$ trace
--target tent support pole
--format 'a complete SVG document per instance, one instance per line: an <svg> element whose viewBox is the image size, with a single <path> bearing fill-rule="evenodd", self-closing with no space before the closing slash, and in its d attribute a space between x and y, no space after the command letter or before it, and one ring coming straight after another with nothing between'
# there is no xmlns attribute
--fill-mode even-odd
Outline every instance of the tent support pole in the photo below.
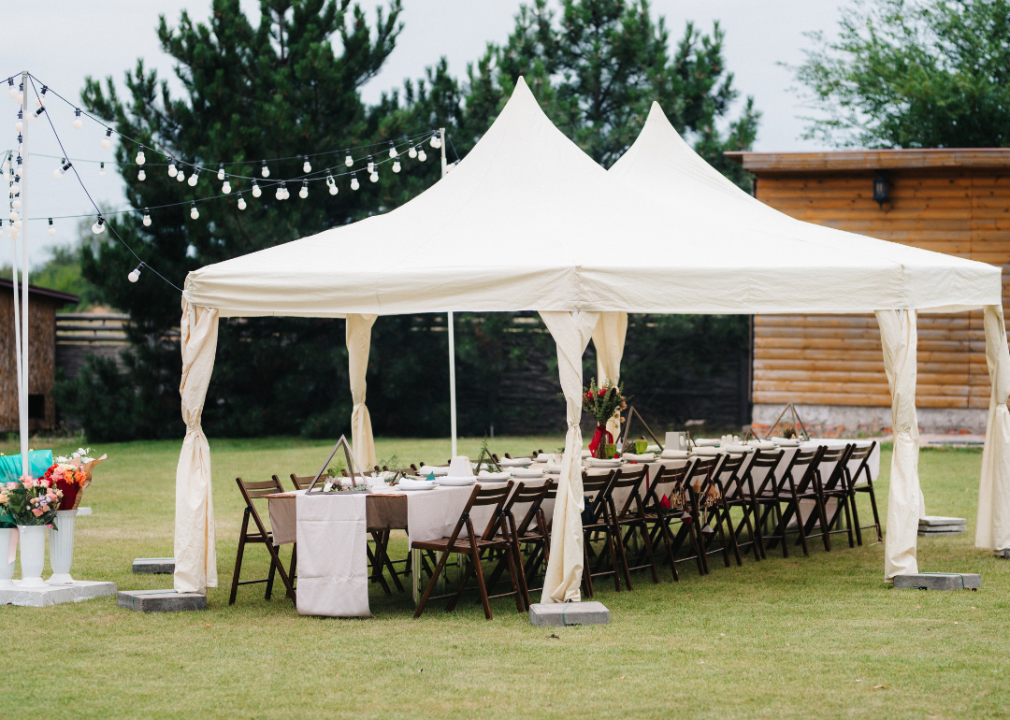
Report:
<svg viewBox="0 0 1010 720"><path fill-rule="evenodd" d="M29 299L28 295L29 277L29 248L27 240L28 217L26 204L28 169L29 162L27 136L29 126L28 117L30 112L28 99L30 94L28 74L25 70L22 74L22 164L23 172L20 181L21 213L22 225L20 233L22 248L22 262L21 285L22 296L21 309L22 330L21 334L22 370L19 397L20 445L22 460L22 475L28 475L30 471L28 452L28 400L30 371L29 366Z"/></svg>
<svg viewBox="0 0 1010 720"><path fill-rule="evenodd" d="M450 311L447 318L448 334L449 356L450 400L451 444L451 457L457 457L457 425L456 402L455 359L454 320L454 313ZM439 128L441 164L441 178L445 177L447 173L445 134L445 128Z"/></svg>

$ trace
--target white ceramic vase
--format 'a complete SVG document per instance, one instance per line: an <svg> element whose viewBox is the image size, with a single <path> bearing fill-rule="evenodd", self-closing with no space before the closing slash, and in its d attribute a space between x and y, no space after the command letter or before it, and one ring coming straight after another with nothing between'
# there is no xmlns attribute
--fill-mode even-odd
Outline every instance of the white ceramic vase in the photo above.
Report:
<svg viewBox="0 0 1010 720"><path fill-rule="evenodd" d="M22 588L39 587L47 586L41 577L44 566L45 550L45 526L19 526L22 579L20 584Z"/></svg>
<svg viewBox="0 0 1010 720"><path fill-rule="evenodd" d="M50 585L68 585L74 582L70 574L73 559L75 517L78 509L56 511L56 529L49 529L50 549L50 558L53 574L47 581Z"/></svg>
<svg viewBox="0 0 1010 720"><path fill-rule="evenodd" d="M0 588L8 588L13 587L13 577L15 569L15 561L7 562L9 555L9 546L14 528L0 528Z"/></svg>

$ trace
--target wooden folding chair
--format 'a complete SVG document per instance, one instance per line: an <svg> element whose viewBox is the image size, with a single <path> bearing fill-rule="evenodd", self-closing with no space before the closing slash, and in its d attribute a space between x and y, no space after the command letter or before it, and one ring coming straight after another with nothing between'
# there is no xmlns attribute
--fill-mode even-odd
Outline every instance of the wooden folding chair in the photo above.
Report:
<svg viewBox="0 0 1010 720"><path fill-rule="evenodd" d="M542 512L540 508L544 499L552 485L552 481L548 479L539 485L527 486L523 483L518 483L502 510L503 520L508 522L516 568L520 574L519 578L527 611L530 604L529 590L519 540L521 534L534 539L539 544L543 543L546 532L530 531L530 526ZM502 556L487 583L488 593L493 593L499 579L508 567L505 557ZM516 514L523 506L528 506L520 520L516 521Z"/></svg>
<svg viewBox="0 0 1010 720"><path fill-rule="evenodd" d="M679 573L676 566L678 553L685 540L690 539L694 554L681 558L680 562L695 560L697 564L699 575L705 575L705 568L701 553L699 540L696 534L697 529L690 511L691 504L686 487L686 478L697 459L691 459L686 466L676 468L658 467L654 476L648 479L648 488L644 501L646 518L653 526L649 537L655 543L658 537L662 537L675 581L679 581ZM680 523L680 527L675 537L670 526L675 523Z"/></svg>
<svg viewBox="0 0 1010 720"><path fill-rule="evenodd" d="M248 482L236 477L236 482L246 504L243 514L229 603L232 606L235 602L239 585L266 583L265 600L271 599L275 572L278 572L290 598L295 601L295 592L288 575L284 569L274 545L272 533L268 530L252 501L264 499L268 495L284 491L276 477L268 481ZM266 579L240 582L240 573L246 544L262 544L266 547L271 559L269 573ZM254 523L258 532L249 533L250 518Z"/></svg>
<svg viewBox="0 0 1010 720"><path fill-rule="evenodd" d="M876 441L872 441L868 446L855 446L844 469L846 481L848 488L857 541L860 546L863 544L861 530L875 528L878 543L882 540L881 526L876 502L872 475L869 466L869 459L877 445ZM861 526L859 519L856 500L858 496L857 493L864 493L869 495L874 522L873 525ZM858 463L855 473L850 472L852 463ZM866 484L860 484L860 477L865 474Z"/></svg>
<svg viewBox="0 0 1010 720"><path fill-rule="evenodd" d="M767 557L764 542L764 535L759 512L761 506L758 499L763 488L772 487L777 487L776 469L784 454L781 449L771 450L759 450L755 451L754 456L748 464L739 484L740 490L750 505L750 512L744 511L753 518L753 530L756 534L755 539L758 550L762 559ZM761 479L756 479L756 474Z"/></svg>
<svg viewBox="0 0 1010 720"><path fill-rule="evenodd" d="M509 481L505 487L485 488L476 483L450 537L432 541L414 542L411 547L425 551L441 553L430 580L415 611L414 618L420 617L429 599L433 590L450 554L463 554L468 556L470 562L455 594L440 597L451 597L446 607L446 613L453 610L471 575L476 575L477 587L487 620L492 620L492 615L481 563L481 556L488 551L503 550L510 565L510 575L513 591L495 597L514 595L518 612L523 613L525 609L517 570L514 563L509 525L503 522L502 510L512 490L513 482ZM470 517L472 507L495 505L493 513L482 535L476 536ZM465 527L468 536L462 539L458 537Z"/></svg>
<svg viewBox="0 0 1010 720"><path fill-rule="evenodd" d="M615 589L621 591L619 563L617 557L614 537L616 530L613 524L607 499L610 486L617 474L615 470L605 475L589 475L583 472L583 495L586 508L582 513L584 556L583 587L588 598L594 596L593 578L613 574ZM591 560L596 555L592 547L593 536L603 533L611 564L611 570L602 569L605 561L601 551L597 568L593 568Z"/></svg>
<svg viewBox="0 0 1010 720"><path fill-rule="evenodd" d="M727 543L725 531L723 529L723 516L719 491L714 479L717 467L725 456L720 454L714 457L698 458L689 471L685 481L690 501L690 511L693 521L699 529L697 533L705 574L710 574L708 556L719 553L723 555L725 567L730 567L729 546L734 548L738 565L743 565L734 537L731 543ZM717 534L720 539L719 547L711 547ZM713 520L716 528L710 527Z"/></svg>
<svg viewBox="0 0 1010 720"><path fill-rule="evenodd" d="M739 563L741 559L741 550L748 545L752 550L756 561L760 561L761 555L759 548L758 536L751 520L754 509L752 498L752 485L745 485L744 481L745 473L741 471L747 461L753 459L748 457L748 453L729 453L714 474L713 481L717 486L721 500L720 504L716 512L721 513L720 522L725 522ZM741 508L742 518L734 530L731 514L732 508ZM741 542L741 534L745 526L749 531L749 540ZM754 515L755 523L758 518Z"/></svg>
<svg viewBox="0 0 1010 720"><path fill-rule="evenodd" d="M847 533L850 548L855 547L852 523L849 506L849 492L845 474L845 468L854 446L849 444L842 447L826 448L816 469L814 489L825 512L827 526L824 532L825 539L830 541L830 534ZM821 535L811 533L817 516L811 514L806 523L805 532L808 540ZM828 507L831 500L835 501L834 511L829 515ZM831 470L825 478L823 470L830 465ZM845 527L839 527L843 513L845 518ZM826 549L830 551L830 542L828 542Z"/></svg>
<svg viewBox="0 0 1010 720"><path fill-rule="evenodd" d="M807 451L797 451L782 472L781 477L776 486L774 476L770 472L758 493L758 503L764 508L759 523L762 528L771 515L777 521L774 533L764 535L765 547L773 547L778 541L782 542L784 556L788 557L787 533L790 520L795 516L797 520L796 524L799 534L799 544L803 546L804 555L809 555L809 549L800 507L800 500L812 500L815 504L823 532L826 526L823 507L813 486L818 462L826 448L820 446L813 450Z"/></svg>
<svg viewBox="0 0 1010 720"><path fill-rule="evenodd" d="M629 591L633 589L630 571L650 568L655 585L659 583L659 579L643 500L641 494L641 488L646 479L648 468L644 465L622 467L617 471L607 491L606 499L616 535L615 541ZM627 542L633 538L635 528L640 531L648 562L633 566L630 565L627 556ZM618 498L626 494L627 498L622 500L620 510L617 507Z"/></svg>

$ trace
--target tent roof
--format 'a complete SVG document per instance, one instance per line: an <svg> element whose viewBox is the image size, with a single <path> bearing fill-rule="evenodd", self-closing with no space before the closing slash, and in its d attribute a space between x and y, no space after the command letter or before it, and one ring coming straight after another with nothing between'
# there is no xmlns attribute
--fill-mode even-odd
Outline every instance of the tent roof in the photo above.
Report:
<svg viewBox="0 0 1010 720"><path fill-rule="evenodd" d="M192 305L218 308L224 316L280 315L330 317L351 313L399 314L412 312L550 310L624 310L634 312L865 312L877 309L999 303L1000 269L794 221L750 198L694 154L655 107L638 141L609 173L599 166L552 125L521 78L512 97L486 134L452 173L409 202L388 213L193 271L186 279L185 296Z"/></svg>

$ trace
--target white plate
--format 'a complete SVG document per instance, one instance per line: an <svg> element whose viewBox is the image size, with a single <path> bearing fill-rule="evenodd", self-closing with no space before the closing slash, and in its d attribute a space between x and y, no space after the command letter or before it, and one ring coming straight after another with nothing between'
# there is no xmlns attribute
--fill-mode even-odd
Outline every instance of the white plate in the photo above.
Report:
<svg viewBox="0 0 1010 720"><path fill-rule="evenodd" d="M799 440L774 437L770 439L773 443L780 447L799 447L801 443Z"/></svg>
<svg viewBox="0 0 1010 720"><path fill-rule="evenodd" d="M438 485L445 486L468 486L476 483L476 478L472 477L465 478L444 476L439 478L436 482Z"/></svg>
<svg viewBox="0 0 1010 720"><path fill-rule="evenodd" d="M627 461L644 462L652 462L657 458L655 453L638 454L630 453L626 453L622 455L623 459Z"/></svg>
<svg viewBox="0 0 1010 720"><path fill-rule="evenodd" d="M427 477L429 473L433 473L437 476L444 476L448 474L449 468L446 466L429 466L423 465L419 467L418 474Z"/></svg>
<svg viewBox="0 0 1010 720"><path fill-rule="evenodd" d="M511 473L513 477L523 479L532 479L544 477L544 471L542 467L538 467L536 468L517 468L512 470Z"/></svg>
<svg viewBox="0 0 1010 720"><path fill-rule="evenodd" d="M677 459L686 458L690 455L689 451L683 450L677 450L672 449L668 450L664 450L660 458L667 459Z"/></svg>
<svg viewBox="0 0 1010 720"><path fill-rule="evenodd" d="M534 461L530 458L504 458L499 461L499 465L503 467L525 467L531 465Z"/></svg>
<svg viewBox="0 0 1010 720"><path fill-rule="evenodd" d="M613 468L620 467L624 461L618 458L612 459L606 459L588 458L584 461L591 467L608 468Z"/></svg>
<svg viewBox="0 0 1010 720"><path fill-rule="evenodd" d="M401 479L397 486L401 490L408 491L429 490L433 489L438 486L436 482L420 481L414 481L407 479Z"/></svg>
<svg viewBox="0 0 1010 720"><path fill-rule="evenodd" d="M721 440L713 438L699 438L694 441L696 446L709 447L715 447L721 444Z"/></svg>
<svg viewBox="0 0 1010 720"><path fill-rule="evenodd" d="M693 454L700 456L715 456L720 454L720 450L716 447L701 446L703 447L697 447L693 450Z"/></svg>

